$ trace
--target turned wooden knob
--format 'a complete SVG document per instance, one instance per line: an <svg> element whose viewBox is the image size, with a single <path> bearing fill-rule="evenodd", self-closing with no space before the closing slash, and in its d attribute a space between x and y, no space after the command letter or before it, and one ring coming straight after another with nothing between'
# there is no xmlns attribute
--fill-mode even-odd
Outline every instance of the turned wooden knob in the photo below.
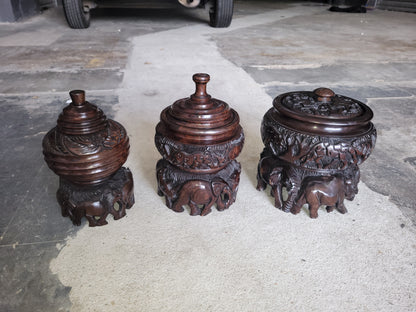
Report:
<svg viewBox="0 0 416 312"><path fill-rule="evenodd" d="M72 90L71 92L70 90L70 95L72 102L72 104L76 106L80 106L84 104L85 102L85 91L83 90Z"/></svg>
<svg viewBox="0 0 416 312"><path fill-rule="evenodd" d="M207 94L206 90L206 86L210 79L209 75L205 73L198 73L193 75L193 80L196 84L196 88L195 92L191 97L193 101L200 102L205 102L209 100L211 98L209 94Z"/></svg>
<svg viewBox="0 0 416 312"><path fill-rule="evenodd" d="M325 102L329 102L335 95L335 94L331 89L327 88L318 88L313 91L313 93L317 96L319 101Z"/></svg>

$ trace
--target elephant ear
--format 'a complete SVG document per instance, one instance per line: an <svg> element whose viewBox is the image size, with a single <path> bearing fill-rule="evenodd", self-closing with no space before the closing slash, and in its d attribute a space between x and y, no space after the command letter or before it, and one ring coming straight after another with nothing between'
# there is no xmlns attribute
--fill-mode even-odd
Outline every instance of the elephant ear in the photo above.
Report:
<svg viewBox="0 0 416 312"><path fill-rule="evenodd" d="M225 183L223 181L219 180L214 180L212 183L212 187L213 193L215 196L219 196L221 193L225 185Z"/></svg>
<svg viewBox="0 0 416 312"><path fill-rule="evenodd" d="M281 169L279 169L275 168L275 170L274 168L270 174L269 179L269 184L271 185L275 185L280 182L281 178Z"/></svg>

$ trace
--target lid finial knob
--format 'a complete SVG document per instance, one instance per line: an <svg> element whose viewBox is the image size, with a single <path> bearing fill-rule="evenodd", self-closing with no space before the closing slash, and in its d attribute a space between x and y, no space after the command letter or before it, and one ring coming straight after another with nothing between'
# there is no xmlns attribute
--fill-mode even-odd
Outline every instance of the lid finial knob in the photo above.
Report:
<svg viewBox="0 0 416 312"><path fill-rule="evenodd" d="M73 90L69 92L72 102L72 104L76 106L80 106L84 104L85 102L85 91L83 90Z"/></svg>
<svg viewBox="0 0 416 312"><path fill-rule="evenodd" d="M210 79L209 75L205 73L198 73L193 75L193 80L196 84L196 88L195 93L190 97L194 100L201 101L205 101L210 99L210 97L207 93L206 90L206 86Z"/></svg>
<svg viewBox="0 0 416 312"><path fill-rule="evenodd" d="M329 102L335 95L335 94L331 89L327 88L318 88L313 91L313 92L318 98L319 101L324 102Z"/></svg>

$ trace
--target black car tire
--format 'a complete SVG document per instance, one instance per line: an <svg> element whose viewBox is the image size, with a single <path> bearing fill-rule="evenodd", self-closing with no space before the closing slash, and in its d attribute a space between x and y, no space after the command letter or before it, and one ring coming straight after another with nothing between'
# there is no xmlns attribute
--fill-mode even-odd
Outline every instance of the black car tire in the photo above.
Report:
<svg viewBox="0 0 416 312"><path fill-rule="evenodd" d="M71 28L78 29L82 29L90 27L90 13L84 11L83 2L82 0L63 0L63 5L64 11L67 22Z"/></svg>
<svg viewBox="0 0 416 312"><path fill-rule="evenodd" d="M232 20L233 12L233 4L234 6L233 0L213 0L213 5L210 10L210 26L218 28L222 28L230 26Z"/></svg>

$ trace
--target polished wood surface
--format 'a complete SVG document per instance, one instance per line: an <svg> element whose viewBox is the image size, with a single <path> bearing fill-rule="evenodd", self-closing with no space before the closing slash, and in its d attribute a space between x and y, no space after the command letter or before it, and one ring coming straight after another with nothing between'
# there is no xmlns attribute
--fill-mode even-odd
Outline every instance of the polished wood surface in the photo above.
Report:
<svg viewBox="0 0 416 312"><path fill-rule="evenodd" d="M262 139L265 147L260 157L257 176L257 190L264 190L269 184L272 189L272 194L275 198L275 206L287 212L298 213L302 204L308 204L310 209L310 216L316 219L319 206L328 205L328 212L335 208L345 214L346 209L343 203L344 198L352 200L357 192L360 173L359 165L369 157L375 145L376 139L376 130L371 121L373 113L369 107L362 103L351 98L335 94L332 90L325 88L320 88L310 92L293 92L282 94L274 99L273 106L264 116L261 127ZM288 198L283 201L282 192L283 187L288 191Z"/></svg>
<svg viewBox="0 0 416 312"><path fill-rule="evenodd" d="M235 160L240 153L244 143L244 134L239 122L239 117L236 111L230 108L228 104L222 101L211 97L206 90L206 86L210 79L208 74L201 73L193 75L193 79L196 85L195 93L189 97L181 99L166 108L161 112L160 121L156 127L155 144L163 159L157 163L158 194L165 197L167 206L177 212L183 211L183 206L189 206L191 215L205 215L209 213L214 205L220 210L226 209L235 201L241 169L240 164Z"/></svg>
<svg viewBox="0 0 416 312"><path fill-rule="evenodd" d="M107 118L101 109L85 100L85 92L81 90L72 90L70 94L72 102L64 108L57 121L57 126L49 131L43 139L43 151L45 160L50 169L60 176L61 182L59 201L62 207L64 216L69 216L75 224L79 225L80 217L87 208L88 204L98 206L97 201L90 198L95 193L105 191L103 196L113 196L113 203L117 202L116 197L124 198L127 194L115 195L109 195L117 192L112 180L116 173L120 171L128 156L130 145L126 131L122 125L115 121ZM90 226L106 224L105 218L100 222L93 222L90 217ZM132 186L132 177L122 179L126 184L129 179ZM119 183L121 193L125 192L123 186ZM69 211L75 211L79 209L78 213L69 213ZM70 189L77 189L76 193ZM125 202L122 207L128 206ZM63 206L70 207L76 208L64 208ZM64 200L61 198L69 198Z"/></svg>

